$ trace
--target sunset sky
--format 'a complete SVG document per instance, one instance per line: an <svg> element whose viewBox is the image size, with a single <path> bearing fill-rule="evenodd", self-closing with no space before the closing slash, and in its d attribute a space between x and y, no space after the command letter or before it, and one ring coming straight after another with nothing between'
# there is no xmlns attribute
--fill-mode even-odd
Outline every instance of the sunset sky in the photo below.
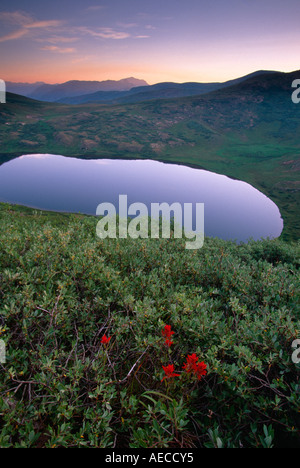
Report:
<svg viewBox="0 0 300 468"><path fill-rule="evenodd" d="M224 81L262 69L290 72L300 69L300 0L84 0L53 0L49 1L33 0L1 0L0 11L0 77L6 81L59 83L71 80L117 80L132 76L145 80L150 84L165 81L183 82L190 81L204 82L213 81Z"/></svg>

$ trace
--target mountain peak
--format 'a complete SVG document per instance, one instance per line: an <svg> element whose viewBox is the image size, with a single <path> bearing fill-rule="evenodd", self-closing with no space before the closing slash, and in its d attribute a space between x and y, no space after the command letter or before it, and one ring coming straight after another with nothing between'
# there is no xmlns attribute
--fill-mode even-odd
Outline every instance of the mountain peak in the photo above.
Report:
<svg viewBox="0 0 300 468"><path fill-rule="evenodd" d="M133 77L117 80L95 81L72 80L61 84L50 85L48 84L44 84L33 91L29 97L36 99L48 101L54 101L68 97L73 97L93 93L99 91L127 91L135 87L142 86L148 86L146 81L137 79Z"/></svg>

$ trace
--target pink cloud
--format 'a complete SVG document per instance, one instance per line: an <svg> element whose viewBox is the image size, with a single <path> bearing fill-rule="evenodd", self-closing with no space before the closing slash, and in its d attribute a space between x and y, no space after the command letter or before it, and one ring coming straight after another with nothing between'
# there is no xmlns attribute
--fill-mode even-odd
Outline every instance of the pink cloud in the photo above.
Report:
<svg viewBox="0 0 300 468"><path fill-rule="evenodd" d="M61 54L74 53L76 50L73 48L64 48L56 46L52 45L54 46L46 46L41 48L41 50L43 50L52 52L63 53Z"/></svg>
<svg viewBox="0 0 300 468"><path fill-rule="evenodd" d="M115 30L111 28L99 28L98 30L94 30L89 28L83 27L77 28L80 32L88 34L94 37L97 37L105 39L110 39L119 40L126 39L130 37L130 35L131 34L120 31Z"/></svg>
<svg viewBox="0 0 300 468"><path fill-rule="evenodd" d="M0 12L0 22L6 24L15 25L19 26L19 28L1 37L0 38L0 42L19 39L27 35L32 31L45 30L50 30L62 26L65 22L58 20L50 20L40 21L36 20L26 13L21 11L16 11L14 12Z"/></svg>
<svg viewBox="0 0 300 468"><path fill-rule="evenodd" d="M23 28L8 34L4 36L0 37L0 42L6 42L6 41L18 39L25 36L28 32L28 30L24 28Z"/></svg>

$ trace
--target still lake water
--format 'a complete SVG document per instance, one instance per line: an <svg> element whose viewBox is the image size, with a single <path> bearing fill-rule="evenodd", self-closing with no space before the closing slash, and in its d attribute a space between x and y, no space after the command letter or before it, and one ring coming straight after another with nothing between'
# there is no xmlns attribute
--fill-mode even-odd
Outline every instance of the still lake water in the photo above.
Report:
<svg viewBox="0 0 300 468"><path fill-rule="evenodd" d="M231 239L244 242L251 238L256 240L267 237L274 238L282 234L283 222L278 208L270 199L247 183L210 172L181 165L167 164L150 160L86 160L46 154L22 156L0 166L0 201L23 205L49 211L74 212L95 215L99 203L110 202L118 207L119 195L124 194L128 196L128 205L137 202L147 204L150 213L150 204L166 202L170 204L175 202L186 203L205 203L205 235L225 239Z"/></svg>

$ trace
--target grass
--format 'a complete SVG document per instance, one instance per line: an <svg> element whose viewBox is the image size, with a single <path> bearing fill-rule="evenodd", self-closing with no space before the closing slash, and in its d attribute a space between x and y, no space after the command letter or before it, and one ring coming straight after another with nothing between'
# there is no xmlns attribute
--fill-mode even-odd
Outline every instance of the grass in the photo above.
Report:
<svg viewBox="0 0 300 468"><path fill-rule="evenodd" d="M0 384L0 447L67 447L132 448L293 447L300 447L299 365L292 361L292 344L299 336L299 243L270 240L239 245L217 239L206 239L203 248L196 251L186 251L182 239L99 240L96 236L96 217L59 214L0 204L0 337L6 345L6 363L1 365ZM188 356L194 353L207 367L207 373L200 380L182 368ZM166 346L162 331L165 325L171 325L173 345ZM164 380L163 366L173 365L177 376ZM101 343L104 335L111 338L107 345Z"/></svg>

